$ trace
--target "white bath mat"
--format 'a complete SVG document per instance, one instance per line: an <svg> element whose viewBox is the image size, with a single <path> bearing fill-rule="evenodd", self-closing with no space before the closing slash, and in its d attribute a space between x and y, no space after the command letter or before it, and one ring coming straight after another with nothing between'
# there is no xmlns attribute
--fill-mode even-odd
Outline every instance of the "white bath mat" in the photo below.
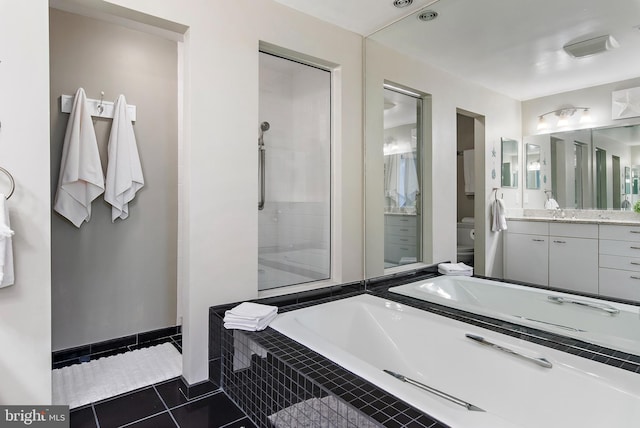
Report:
<svg viewBox="0 0 640 428"><path fill-rule="evenodd" d="M52 382L53 386L53 404L60 405L67 405L74 408L176 377L182 375L182 357L179 351L170 343L165 343L160 345L127 352L120 354L53 370Z"/></svg>

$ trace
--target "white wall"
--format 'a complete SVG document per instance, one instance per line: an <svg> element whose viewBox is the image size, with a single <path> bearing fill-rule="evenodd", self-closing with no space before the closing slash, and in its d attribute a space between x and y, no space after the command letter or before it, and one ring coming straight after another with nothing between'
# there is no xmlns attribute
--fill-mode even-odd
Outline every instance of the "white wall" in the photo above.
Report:
<svg viewBox="0 0 640 428"><path fill-rule="evenodd" d="M431 143L425 150L425 165L432 165L423 178L424 217L426 238L425 242L425 262L436 262L456 259L456 136L456 116L457 108L483 116L485 141L481 147L476 146L476 239L481 250L476 256L476 273L494 276L502 276L501 235L489 231L489 205L492 187L500 187L500 137L516 139L521 135L520 118L520 102L459 79L431 66L398 53L371 40L366 40L366 151L365 155L366 171L366 277L380 276L383 272L384 237L382 233L384 220L382 131L383 93L383 82L387 80L432 95L432 120ZM502 189L506 198L519 189ZM490 173L495 166L496 178L492 180ZM491 154L494 147L497 153L494 159Z"/></svg>
<svg viewBox="0 0 640 428"><path fill-rule="evenodd" d="M16 182L15 193L8 202L14 238L15 285L0 290L0 404L49 404L51 399L51 310L49 158L49 103L48 0L0 0L0 154L0 165L10 171ZM3 181L1 190L8 192Z"/></svg>

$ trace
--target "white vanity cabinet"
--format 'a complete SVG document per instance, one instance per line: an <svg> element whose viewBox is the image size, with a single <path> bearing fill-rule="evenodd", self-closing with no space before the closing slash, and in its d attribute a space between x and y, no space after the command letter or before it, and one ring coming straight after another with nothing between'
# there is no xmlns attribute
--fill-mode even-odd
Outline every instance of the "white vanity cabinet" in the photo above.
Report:
<svg viewBox="0 0 640 428"><path fill-rule="evenodd" d="M399 214L385 214L385 261L398 264L396 263L411 261L416 262L418 255L418 233L417 216L413 215Z"/></svg>
<svg viewBox="0 0 640 428"><path fill-rule="evenodd" d="M631 300L640 301L640 226L600 225L599 236L600 240L599 259L599 293L603 296L608 296Z"/></svg>
<svg viewBox="0 0 640 428"><path fill-rule="evenodd" d="M640 225L620 225L589 223L575 223L559 221L538 221L509 219L508 228L503 234L504 250L504 275L505 279L525 282L577 292L624 299L640 302Z"/></svg>
<svg viewBox="0 0 640 428"><path fill-rule="evenodd" d="M598 224L549 223L549 286L579 292L594 294L598 294Z"/></svg>
<svg viewBox="0 0 640 428"><path fill-rule="evenodd" d="M549 279L549 224L545 222L517 221L509 221L508 228L504 233L504 273L505 279L519 281L547 286Z"/></svg>

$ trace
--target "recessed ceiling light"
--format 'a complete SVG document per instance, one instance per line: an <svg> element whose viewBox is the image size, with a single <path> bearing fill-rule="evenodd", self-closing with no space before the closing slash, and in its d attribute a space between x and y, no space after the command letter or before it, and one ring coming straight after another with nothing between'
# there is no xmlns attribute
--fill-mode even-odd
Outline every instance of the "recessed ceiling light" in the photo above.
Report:
<svg viewBox="0 0 640 428"><path fill-rule="evenodd" d="M429 21L433 20L438 17L438 13L435 11L431 10L427 10L422 12L418 15L418 19L424 21Z"/></svg>
<svg viewBox="0 0 640 428"><path fill-rule="evenodd" d="M413 2L413 0L394 0L393 5L398 8L403 8L408 6L412 4Z"/></svg>

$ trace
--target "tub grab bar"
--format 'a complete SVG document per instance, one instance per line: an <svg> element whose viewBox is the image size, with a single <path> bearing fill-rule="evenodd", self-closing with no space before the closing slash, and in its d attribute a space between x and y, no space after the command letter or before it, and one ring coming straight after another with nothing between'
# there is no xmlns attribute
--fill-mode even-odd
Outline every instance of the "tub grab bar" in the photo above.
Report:
<svg viewBox="0 0 640 428"><path fill-rule="evenodd" d="M553 366L551 362L544 358L539 358L528 356L513 350L496 344L486 340L481 336L476 335L467 333L465 336L483 345L489 346L499 350L532 362L542 367L547 368L552 368Z"/></svg>
<svg viewBox="0 0 640 428"><path fill-rule="evenodd" d="M584 300L572 299L559 296L548 296L548 300L554 303L561 304L565 303L569 303L604 311L612 315L618 314L620 311L613 307L608 305L589 302Z"/></svg>
<svg viewBox="0 0 640 428"><path fill-rule="evenodd" d="M586 332L586 330L584 330L559 324L549 322L535 319L533 319L518 315L513 315L514 317L525 320L552 326L571 331L578 332Z"/></svg>
<svg viewBox="0 0 640 428"><path fill-rule="evenodd" d="M438 390L422 383L402 375L389 370L384 369L384 372L402 381L410 384L428 392L452 402L465 408L470 411L475 411L484 412L486 411L474 405L464 401L458 398Z"/></svg>

